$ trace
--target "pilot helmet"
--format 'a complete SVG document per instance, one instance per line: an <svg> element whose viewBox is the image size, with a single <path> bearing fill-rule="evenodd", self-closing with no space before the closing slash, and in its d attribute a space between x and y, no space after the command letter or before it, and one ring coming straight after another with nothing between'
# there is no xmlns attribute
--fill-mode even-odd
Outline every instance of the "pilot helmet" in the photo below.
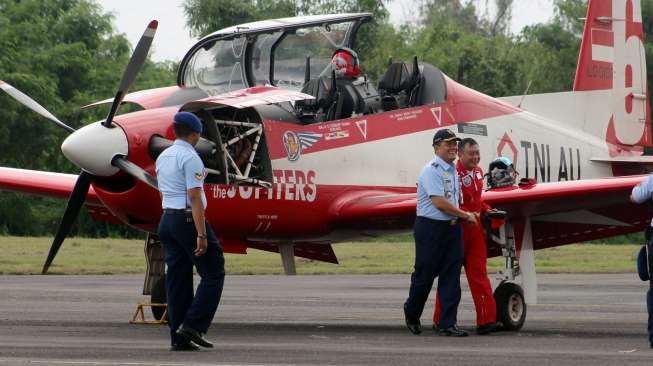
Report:
<svg viewBox="0 0 653 366"><path fill-rule="evenodd" d="M486 174L487 180L487 185L489 189L501 187L511 186L516 184L517 173L511 160L506 157L500 157L495 159L489 164L488 173Z"/></svg>
<svg viewBox="0 0 653 366"><path fill-rule="evenodd" d="M361 73L358 57L356 52L346 47L343 47L336 50L333 55L331 62L338 78L345 78L350 79L357 78Z"/></svg>

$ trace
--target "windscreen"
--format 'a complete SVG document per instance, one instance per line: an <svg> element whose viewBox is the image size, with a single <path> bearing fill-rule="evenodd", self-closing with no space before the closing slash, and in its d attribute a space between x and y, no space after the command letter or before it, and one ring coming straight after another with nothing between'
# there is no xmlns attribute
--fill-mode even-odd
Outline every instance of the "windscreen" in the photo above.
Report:
<svg viewBox="0 0 653 366"><path fill-rule="evenodd" d="M244 49L245 37L239 37L234 39L224 40L220 40L208 43L197 51L192 57L187 66L184 80L186 86L193 86L198 87L211 96L240 89L246 88L246 83L243 78L242 53Z"/></svg>

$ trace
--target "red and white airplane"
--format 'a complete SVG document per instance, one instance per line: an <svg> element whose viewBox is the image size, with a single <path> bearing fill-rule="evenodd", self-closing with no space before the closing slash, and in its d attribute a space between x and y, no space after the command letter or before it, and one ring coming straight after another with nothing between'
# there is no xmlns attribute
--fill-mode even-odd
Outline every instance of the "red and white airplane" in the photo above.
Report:
<svg viewBox="0 0 653 366"><path fill-rule="evenodd" d="M85 206L94 219L122 223L148 233L145 250L149 266L143 293L151 293L155 303L164 299L162 251L155 235L162 210L153 169L157 155L173 142L172 117L179 109L196 113L204 123L204 137L196 147L207 167L207 217L228 253L245 253L250 248L280 252L286 272L294 273L294 255L337 264L331 244L362 237L410 230L415 216L415 183L421 166L432 156L431 139L436 129L449 128L479 141L485 161L502 155L511 158L522 177L532 178L522 184L484 192L487 203L508 213L506 223L488 244L489 256L505 255L507 266L496 292L500 318L509 329L519 329L525 321L526 303L536 303L536 280L533 250L640 231L649 224L650 208L629 203L629 193L653 164L653 157L644 155L644 148L652 145L641 7L641 0L590 0L573 92L493 98L456 83L431 64L393 62L377 85L364 77L351 81L336 79L329 67L331 56L338 47L353 47L358 28L372 17L368 14L309 16L257 22L224 29L201 39L186 55L179 68L178 85L126 94L145 58L157 25L152 21L135 50L115 98L88 105L113 104L107 119L74 131L28 97L2 81L0 88L31 109L72 132L62 145L63 154L82 169L80 176L0 167L0 189L70 199L44 268L45 274L81 206ZM143 110L121 115L115 114L121 103L135 104ZM522 287L512 281L520 277Z"/></svg>

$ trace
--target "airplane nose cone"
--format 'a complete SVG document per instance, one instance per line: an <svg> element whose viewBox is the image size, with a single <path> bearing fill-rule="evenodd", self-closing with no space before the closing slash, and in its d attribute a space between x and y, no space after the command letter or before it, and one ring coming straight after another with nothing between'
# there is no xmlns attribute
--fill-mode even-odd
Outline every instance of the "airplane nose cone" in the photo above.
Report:
<svg viewBox="0 0 653 366"><path fill-rule="evenodd" d="M127 137L122 129L116 125L112 128L103 127L99 121L88 125L76 131L65 139L61 147L62 151L66 158L85 171L97 176L111 176L120 170L111 164L112 159L118 154L123 155L127 155L128 151L128 142Z"/></svg>

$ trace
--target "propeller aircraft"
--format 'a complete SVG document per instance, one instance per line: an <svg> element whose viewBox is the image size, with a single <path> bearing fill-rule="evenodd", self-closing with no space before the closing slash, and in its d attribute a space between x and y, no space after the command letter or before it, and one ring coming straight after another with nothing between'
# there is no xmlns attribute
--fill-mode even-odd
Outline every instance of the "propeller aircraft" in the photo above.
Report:
<svg viewBox="0 0 653 366"><path fill-rule="evenodd" d="M343 47L354 49L358 29L372 18L368 13L309 16L254 22L227 28L208 35L189 50L180 64L176 86L127 93L146 57L158 23L151 22L133 53L115 97L83 107L112 104L107 119L74 130L20 91L0 80L0 88L18 101L71 133L62 144L62 153L82 170L76 175L1 167L0 190L69 199L43 270L45 275L83 205L95 219L125 224L147 233L145 252L148 264L143 294L151 294L153 302L165 302L163 252L156 236L161 209L154 168L155 158L174 141L171 119L178 110L193 112L204 122L203 136L196 148L207 168L207 217L227 253L246 253L249 248L280 252L285 273L295 273L294 256L337 263L332 244L357 238L409 231L415 218L417 175L432 153L431 138L437 129L448 128L479 141L483 158L510 157L523 178L519 185L486 190L483 197L491 206L507 212L506 223L488 240L488 255L506 257L506 267L496 291L499 318L507 329L521 329L526 318L526 305L537 303L534 250L641 231L650 223L650 209L629 202L630 191L653 167L653 157L645 154L652 142L641 8L641 0L590 0L573 92L494 98L463 86L432 65L414 59L409 62L391 62L378 84L364 77L353 80L337 79L330 68L333 53ZM119 105L129 103L142 110L118 115Z"/></svg>

